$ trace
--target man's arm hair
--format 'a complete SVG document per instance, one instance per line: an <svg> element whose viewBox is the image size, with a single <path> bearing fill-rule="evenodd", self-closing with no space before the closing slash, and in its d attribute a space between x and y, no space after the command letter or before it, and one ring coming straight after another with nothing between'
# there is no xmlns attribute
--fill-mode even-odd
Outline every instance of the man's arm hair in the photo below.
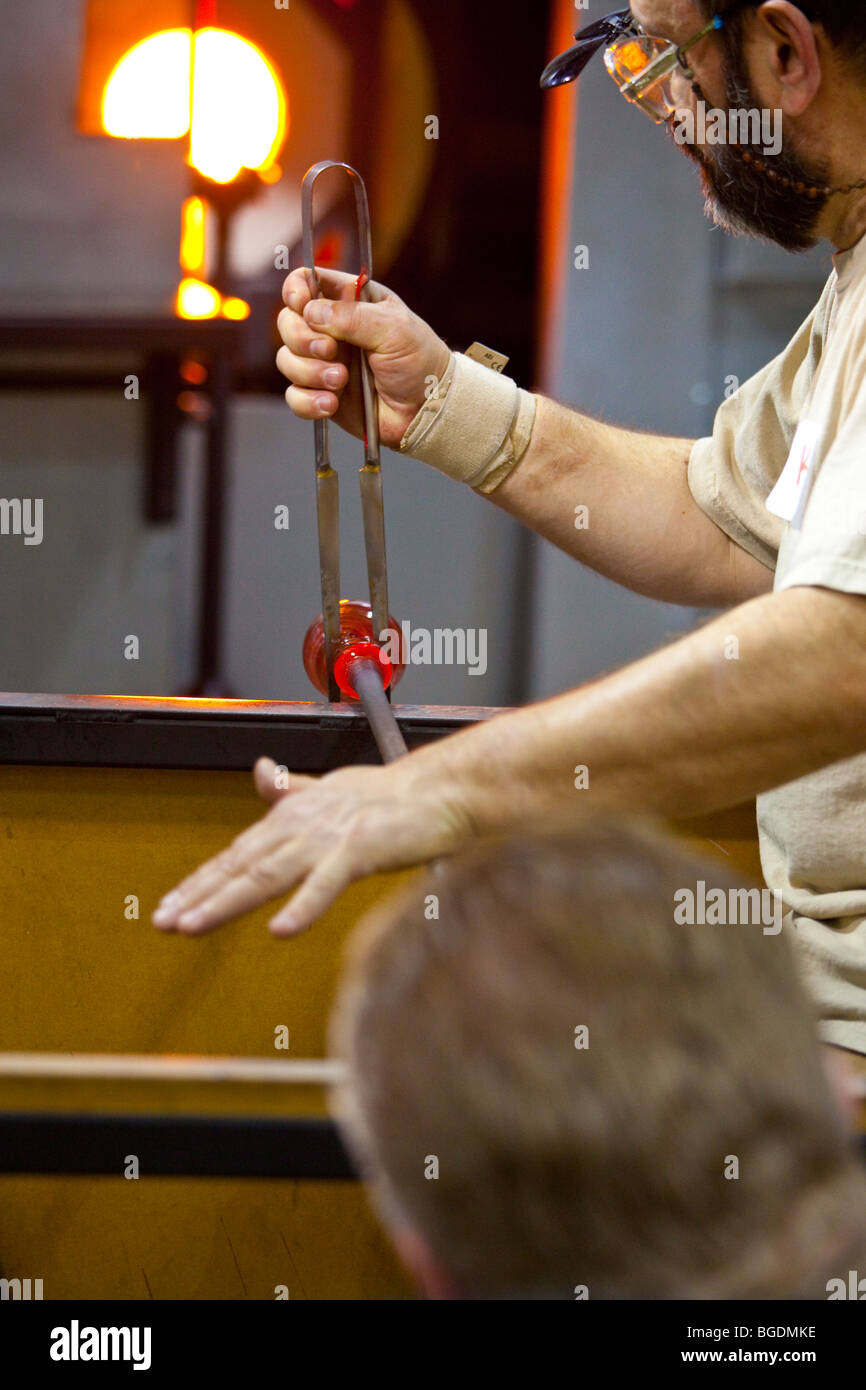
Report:
<svg viewBox="0 0 866 1390"><path fill-rule="evenodd" d="M589 685L500 716L417 751L394 766L398 780L404 773L416 795L431 790L454 801L480 832L504 830L582 804L635 808L680 818L699 816L753 799L758 794L866 750L866 597L818 588L798 587L753 599L635 663ZM575 774L586 768L587 790L576 789Z"/></svg>
<svg viewBox="0 0 866 1390"><path fill-rule="evenodd" d="M698 607L727 607L771 591L774 573L729 538L696 504L688 486L688 463L694 441L639 433L600 422L540 396L530 448L512 473L489 496L494 503L588 567L638 593L662 601Z"/></svg>

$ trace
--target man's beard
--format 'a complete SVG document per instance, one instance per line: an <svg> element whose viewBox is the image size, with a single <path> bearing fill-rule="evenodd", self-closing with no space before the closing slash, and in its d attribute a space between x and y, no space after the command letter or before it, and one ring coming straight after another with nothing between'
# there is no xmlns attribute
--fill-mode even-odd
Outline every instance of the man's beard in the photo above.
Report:
<svg viewBox="0 0 866 1390"><path fill-rule="evenodd" d="M794 184L825 186L830 183L830 167L823 161L805 161L784 140L777 156L764 156L760 148L751 151L753 159L764 162L763 173L744 160L740 148L735 145L704 147L681 145L682 151L700 166L707 215L718 225L732 234L755 236L769 240L792 252L802 252L814 246L820 238L817 229L821 214L828 202L827 193L812 197L794 192ZM726 78L726 98L729 110L760 110L760 104L752 93L741 54L731 55ZM698 84L692 82L695 95L711 109ZM776 179L767 178L768 169L776 172ZM673 136L674 123L670 120L667 131ZM782 180L791 180L787 187Z"/></svg>

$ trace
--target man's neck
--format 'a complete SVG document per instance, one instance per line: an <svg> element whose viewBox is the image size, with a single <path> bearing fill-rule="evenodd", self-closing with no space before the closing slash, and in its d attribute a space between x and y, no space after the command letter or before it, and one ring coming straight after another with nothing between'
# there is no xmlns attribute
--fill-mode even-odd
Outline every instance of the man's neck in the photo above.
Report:
<svg viewBox="0 0 866 1390"><path fill-rule="evenodd" d="M809 124L806 136L811 155L826 165L825 181L832 187L849 187L866 179L866 159L863 152L866 147L866 94L859 82L856 86L844 80L837 68L835 78L831 73L827 78L827 102ZM820 235L830 240L839 251L850 250L866 233L866 190L860 189L852 192L832 195L821 217Z"/></svg>
<svg viewBox="0 0 866 1390"><path fill-rule="evenodd" d="M849 250L859 242L866 232L866 189L846 195L834 195L831 199L825 216L826 222L825 234L839 251Z"/></svg>

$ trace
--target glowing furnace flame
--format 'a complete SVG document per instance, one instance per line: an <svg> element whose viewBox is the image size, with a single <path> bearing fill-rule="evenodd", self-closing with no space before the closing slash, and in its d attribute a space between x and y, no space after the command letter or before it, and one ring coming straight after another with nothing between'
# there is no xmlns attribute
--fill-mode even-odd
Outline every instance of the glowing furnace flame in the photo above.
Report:
<svg viewBox="0 0 866 1390"><path fill-rule="evenodd" d="M266 172L273 164L286 135L287 106L282 84L268 59L254 44L227 30L208 28L193 33L188 28L157 32L133 46L116 64L105 87L102 105L102 122L107 134L127 138L178 138L190 134L189 162L207 177L219 183L228 183L244 168Z"/></svg>

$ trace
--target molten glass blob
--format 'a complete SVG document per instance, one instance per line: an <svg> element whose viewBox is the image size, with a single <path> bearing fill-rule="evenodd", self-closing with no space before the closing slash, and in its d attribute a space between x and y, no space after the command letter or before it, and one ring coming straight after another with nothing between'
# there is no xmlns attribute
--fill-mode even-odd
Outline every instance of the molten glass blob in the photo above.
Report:
<svg viewBox="0 0 866 1390"><path fill-rule="evenodd" d="M401 656L401 631L398 623L389 615L390 641L383 646L374 640L370 604L363 601L340 600L340 630L339 655L335 662L335 678L342 693L351 699L358 699L351 681L351 666L354 661L363 658L375 660L379 664L384 688L396 686L403 675L406 665L401 659L392 659ZM303 662L306 673L318 691L327 697L328 689L324 625L320 614L307 631L303 646Z"/></svg>

